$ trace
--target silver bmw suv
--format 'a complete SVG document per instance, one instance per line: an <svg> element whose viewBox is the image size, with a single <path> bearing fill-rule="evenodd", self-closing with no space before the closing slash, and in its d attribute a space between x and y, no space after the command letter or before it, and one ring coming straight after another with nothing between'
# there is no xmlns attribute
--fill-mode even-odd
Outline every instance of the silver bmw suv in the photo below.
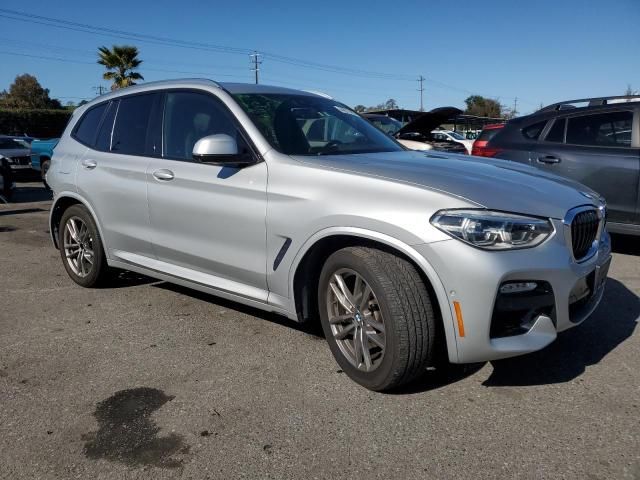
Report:
<svg viewBox="0 0 640 480"><path fill-rule="evenodd" d="M451 363L468 363L509 357L543 349L559 332L585 321L601 300L611 256L603 199L584 186L521 164L450 154L408 151L346 106L320 94L273 87L194 80L147 83L105 95L76 110L54 153L47 180L55 193L49 228L70 278L84 287L98 286L111 269L127 269L286 316L299 322L320 320L330 348L341 368L355 381L371 390L386 390L413 380L445 351Z"/></svg>

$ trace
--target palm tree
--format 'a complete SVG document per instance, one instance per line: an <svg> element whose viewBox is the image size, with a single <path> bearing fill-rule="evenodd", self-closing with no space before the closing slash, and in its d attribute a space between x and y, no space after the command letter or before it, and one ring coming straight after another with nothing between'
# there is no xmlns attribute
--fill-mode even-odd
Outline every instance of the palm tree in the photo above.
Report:
<svg viewBox="0 0 640 480"><path fill-rule="evenodd" d="M99 47L98 52L99 59L97 63L105 66L107 70L103 75L103 79L113 81L111 89L114 90L127 87L136 84L135 80L144 80L144 77L139 73L134 71L143 61L137 58L138 50L136 46L122 45L114 45L111 50L105 46Z"/></svg>

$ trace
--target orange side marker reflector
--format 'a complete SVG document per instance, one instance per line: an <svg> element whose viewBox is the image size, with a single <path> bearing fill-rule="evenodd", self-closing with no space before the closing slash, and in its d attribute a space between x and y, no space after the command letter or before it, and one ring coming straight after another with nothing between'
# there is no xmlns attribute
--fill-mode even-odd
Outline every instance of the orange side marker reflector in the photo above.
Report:
<svg viewBox="0 0 640 480"><path fill-rule="evenodd" d="M454 305L457 321L458 328L460 337L465 337L465 332L462 312L460 303L458 301L454 301L453 303Z"/></svg>

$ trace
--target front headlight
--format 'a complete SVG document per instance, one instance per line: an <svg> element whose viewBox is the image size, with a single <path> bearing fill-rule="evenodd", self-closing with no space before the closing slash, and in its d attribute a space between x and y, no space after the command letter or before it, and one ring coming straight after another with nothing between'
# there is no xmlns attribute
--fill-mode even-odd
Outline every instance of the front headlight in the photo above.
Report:
<svg viewBox="0 0 640 480"><path fill-rule="evenodd" d="M505 250L535 247L540 244L553 233L553 226L549 220L507 213L484 210L440 210L430 220L432 225L455 238L479 248L490 250Z"/></svg>

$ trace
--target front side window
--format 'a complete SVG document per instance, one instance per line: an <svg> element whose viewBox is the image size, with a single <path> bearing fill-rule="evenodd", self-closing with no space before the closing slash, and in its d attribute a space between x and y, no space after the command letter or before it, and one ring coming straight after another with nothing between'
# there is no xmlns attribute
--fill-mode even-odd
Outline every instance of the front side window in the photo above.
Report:
<svg viewBox="0 0 640 480"><path fill-rule="evenodd" d="M164 156L171 159L182 160L192 160L193 148L198 140L206 136L217 134L226 134L234 137L240 146L243 142L230 116L217 100L209 94L194 92L169 92L166 99L163 130Z"/></svg>
<svg viewBox="0 0 640 480"><path fill-rule="evenodd" d="M117 110L111 145L111 152L132 155L158 155L160 149L158 132L153 127L154 122L158 115L152 112L159 102L160 95L155 93L129 96L121 98Z"/></svg>
<svg viewBox="0 0 640 480"><path fill-rule="evenodd" d="M570 144L592 146L631 147L631 136L633 120L633 112L629 111L620 111L605 113L579 116L568 119L566 142Z"/></svg>
<svg viewBox="0 0 640 480"><path fill-rule="evenodd" d="M95 142L101 120L107 107L107 103L103 103L88 110L78 122L74 130L73 136L79 141L85 145L93 147Z"/></svg>
<svg viewBox="0 0 640 480"><path fill-rule="evenodd" d="M288 155L327 155L403 151L402 147L384 133L372 125L346 106L327 98L292 94L234 94L235 98L267 140L277 150Z"/></svg>

